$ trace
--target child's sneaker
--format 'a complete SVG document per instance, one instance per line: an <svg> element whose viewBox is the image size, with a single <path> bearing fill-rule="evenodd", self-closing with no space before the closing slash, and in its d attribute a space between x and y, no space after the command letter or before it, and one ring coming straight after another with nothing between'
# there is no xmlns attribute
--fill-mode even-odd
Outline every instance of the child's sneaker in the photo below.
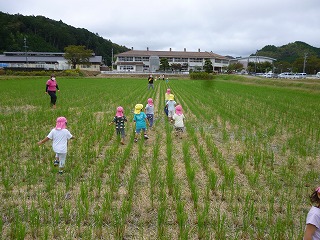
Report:
<svg viewBox="0 0 320 240"><path fill-rule="evenodd" d="M144 138L147 139L148 139L150 138L146 135L148 134L144 134Z"/></svg>
<svg viewBox="0 0 320 240"><path fill-rule="evenodd" d="M138 139L136 138L134 138L134 142L138 142Z"/></svg>
<svg viewBox="0 0 320 240"><path fill-rule="evenodd" d="M58 166L59 165L59 161L57 160L54 161L54 166Z"/></svg>
<svg viewBox="0 0 320 240"><path fill-rule="evenodd" d="M59 174L62 175L64 171L63 170L59 170Z"/></svg>

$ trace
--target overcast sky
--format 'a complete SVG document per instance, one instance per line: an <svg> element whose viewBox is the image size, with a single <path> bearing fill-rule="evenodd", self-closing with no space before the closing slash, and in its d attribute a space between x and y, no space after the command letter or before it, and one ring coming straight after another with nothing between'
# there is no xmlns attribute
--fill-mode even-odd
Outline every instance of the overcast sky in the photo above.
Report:
<svg viewBox="0 0 320 240"><path fill-rule="evenodd" d="M320 48L320 0L188 0L89 0L54 0L50 1L40 0L0 0L0 11L11 14L34 15L41 15L54 20L61 21L69 25L79 28L84 28L114 43L138 50L164 50L183 51L185 47L187 51L210 51L222 55L229 55L236 57L249 55L267 45L281 46L297 41L302 41L314 47Z"/></svg>

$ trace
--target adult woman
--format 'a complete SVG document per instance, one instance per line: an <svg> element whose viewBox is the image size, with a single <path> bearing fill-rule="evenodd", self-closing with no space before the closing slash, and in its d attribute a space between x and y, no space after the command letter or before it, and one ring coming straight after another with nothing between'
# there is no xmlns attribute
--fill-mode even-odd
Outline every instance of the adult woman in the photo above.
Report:
<svg viewBox="0 0 320 240"><path fill-rule="evenodd" d="M45 93L50 95L51 101L50 100L50 105L54 108L56 108L56 102L57 98L56 93L57 90L60 91L54 74L51 74L51 78L47 81L46 86L46 91Z"/></svg>

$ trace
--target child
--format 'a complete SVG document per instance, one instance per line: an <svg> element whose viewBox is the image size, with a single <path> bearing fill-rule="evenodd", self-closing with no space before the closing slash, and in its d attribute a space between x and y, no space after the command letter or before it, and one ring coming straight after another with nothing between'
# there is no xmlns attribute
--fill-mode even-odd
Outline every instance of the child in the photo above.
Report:
<svg viewBox="0 0 320 240"><path fill-rule="evenodd" d="M134 115L134 119L133 119L136 125L136 130L135 137L134 141L137 142L138 140L138 136L142 130L144 134L144 138L147 139L149 138L146 133L147 128L146 125L148 120L146 114L142 111L143 107L143 105L141 104L136 104L135 106Z"/></svg>
<svg viewBox="0 0 320 240"><path fill-rule="evenodd" d="M312 206L307 215L306 222L306 224L304 236L303 240L310 240L308 239L319 240L320 238L320 186L313 191L313 192L310 197L310 201L316 206Z"/></svg>
<svg viewBox="0 0 320 240"><path fill-rule="evenodd" d="M169 100L170 95L171 93L171 89L168 88L165 94L165 103L166 105Z"/></svg>
<svg viewBox="0 0 320 240"><path fill-rule="evenodd" d="M169 100L166 105L168 109L168 115L169 121L172 121L172 117L175 111L176 102L174 100L174 96L175 95L171 94L170 93Z"/></svg>
<svg viewBox="0 0 320 240"><path fill-rule="evenodd" d="M165 94L165 104L164 111L167 116L168 116L168 109L167 102L169 101L170 93L171 95L171 90L168 88Z"/></svg>
<svg viewBox="0 0 320 240"><path fill-rule="evenodd" d="M113 124L113 122L116 126L116 132L117 136L121 136L121 141L119 142L123 145L124 145L125 133L125 122L127 122L126 116L124 116L124 112L123 107L119 106L118 108L117 106L117 111L115 116L112 122L109 123L109 125Z"/></svg>
<svg viewBox="0 0 320 240"><path fill-rule="evenodd" d="M179 134L181 139L182 137L182 132L184 132L184 121L185 117L183 113L182 112L182 107L181 105L177 105L175 108L175 112L172 118L174 121L174 125L176 133L176 136L179 136Z"/></svg>
<svg viewBox="0 0 320 240"><path fill-rule="evenodd" d="M153 100L154 99L150 98L149 97L148 102L145 108L145 112L148 120L150 129L151 129L153 125L154 115L154 107Z"/></svg>
<svg viewBox="0 0 320 240"><path fill-rule="evenodd" d="M49 140L53 140L52 144L53 150L56 154L56 158L54 162L55 166L59 165L59 173L62 174L65 163L67 152L67 143L69 139L74 138L67 128L67 119L64 117L58 117L56 121L56 127L51 130L47 137L37 143L40 145L48 141Z"/></svg>

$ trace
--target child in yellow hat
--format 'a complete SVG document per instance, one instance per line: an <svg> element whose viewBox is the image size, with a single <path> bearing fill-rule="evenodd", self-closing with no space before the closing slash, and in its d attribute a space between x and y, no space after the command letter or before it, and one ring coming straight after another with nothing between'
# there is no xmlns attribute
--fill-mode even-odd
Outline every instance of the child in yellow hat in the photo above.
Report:
<svg viewBox="0 0 320 240"><path fill-rule="evenodd" d="M134 119L133 119L135 123L136 127L135 133L135 137L134 141L136 142L138 141L138 137L141 131L144 133L144 138L147 139L149 138L146 133L147 129L147 124L148 120L146 115L145 112L142 111L143 107L143 105L141 104L136 104L135 106L134 115Z"/></svg>

